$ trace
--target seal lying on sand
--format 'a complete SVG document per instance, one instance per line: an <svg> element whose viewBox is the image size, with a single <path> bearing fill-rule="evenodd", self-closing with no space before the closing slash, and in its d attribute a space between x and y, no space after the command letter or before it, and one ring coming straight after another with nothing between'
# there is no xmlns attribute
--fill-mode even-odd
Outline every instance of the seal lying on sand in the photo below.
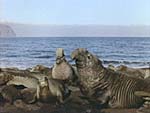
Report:
<svg viewBox="0 0 150 113"><path fill-rule="evenodd" d="M95 101L101 104L107 104L109 107L114 108L129 108L138 107L142 105L144 101L144 100L140 93L138 93L141 92L141 90L143 95L143 92L150 93L150 84L146 82L143 80L126 76L122 73L118 73L114 71L109 70L103 66L101 61L95 56L83 48L80 48L73 51L71 55L72 59L75 59L76 65L80 76L79 77L79 83L81 92L88 98L93 101ZM137 93L136 92L137 90L139 92Z"/></svg>
<svg viewBox="0 0 150 113"><path fill-rule="evenodd" d="M35 72L43 74L50 77L52 76L52 68L49 68L42 65L37 65L35 66L26 70L30 71L28 72Z"/></svg>
<svg viewBox="0 0 150 113"><path fill-rule="evenodd" d="M62 82L54 79L48 79L47 77L43 77L43 79L39 80L39 84L37 88L37 99L43 102L51 102L55 101L55 102L57 101L61 103L63 103L65 99L69 96L71 92L70 91L66 86L65 88L65 85L61 83Z"/></svg>
<svg viewBox="0 0 150 113"><path fill-rule="evenodd" d="M22 86L26 89L21 90L21 93L23 97L23 101L25 101L27 103L32 103L36 101L37 99L37 98L44 101L48 101L45 99L48 99L50 97L55 98L55 97L61 102L63 102L66 97L69 96L69 92L70 93L64 85L64 84L60 83L63 81L59 82L57 81L59 80L54 80L50 78L50 77L43 74L41 74L34 72L24 71L16 70L18 71L10 70L8 71L2 71L0 74L0 84L3 85L3 84L10 85L15 85L16 87L20 87Z"/></svg>
<svg viewBox="0 0 150 113"><path fill-rule="evenodd" d="M56 62L53 67L52 70L52 78L66 81L72 81L74 78L74 73L71 65L67 62L65 58L64 51L62 48L58 48L56 51Z"/></svg>
<svg viewBox="0 0 150 113"><path fill-rule="evenodd" d="M38 80L39 79L33 76L36 76L34 75L39 76L38 74L33 74L27 71L19 70L9 70L5 71L2 71L0 74L0 85L5 85L3 84L12 85L22 85L29 88L37 88Z"/></svg>
<svg viewBox="0 0 150 113"><path fill-rule="evenodd" d="M146 79L150 77L150 68L134 68L128 67L124 65L121 65L116 67L110 64L108 67L108 68L118 72L124 73L131 77L139 78L142 79Z"/></svg>
<svg viewBox="0 0 150 113"><path fill-rule="evenodd" d="M133 77L137 77L143 79L145 78L145 73L140 69L131 68L124 65L121 65L117 67L117 71L124 72L122 73L127 73L129 75Z"/></svg>
<svg viewBox="0 0 150 113"><path fill-rule="evenodd" d="M0 72L7 71L18 71L20 69L13 67L11 68L0 68Z"/></svg>

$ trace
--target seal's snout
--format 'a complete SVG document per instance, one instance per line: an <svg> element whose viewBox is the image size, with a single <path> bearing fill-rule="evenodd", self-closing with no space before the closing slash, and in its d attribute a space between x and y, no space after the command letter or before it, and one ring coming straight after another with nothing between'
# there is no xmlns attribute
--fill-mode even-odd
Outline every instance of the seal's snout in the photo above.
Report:
<svg viewBox="0 0 150 113"><path fill-rule="evenodd" d="M74 60L75 60L75 59L77 55L76 51L73 51L71 54L71 59Z"/></svg>

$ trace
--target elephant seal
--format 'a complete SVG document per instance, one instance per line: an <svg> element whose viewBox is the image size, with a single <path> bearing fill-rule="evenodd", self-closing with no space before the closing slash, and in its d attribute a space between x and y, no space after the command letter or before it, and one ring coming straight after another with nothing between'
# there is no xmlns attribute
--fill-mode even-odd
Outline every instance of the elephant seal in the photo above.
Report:
<svg viewBox="0 0 150 113"><path fill-rule="evenodd" d="M35 72L43 74L51 77L52 75L52 68L49 68L42 65L37 65L33 67L30 69L26 69L31 72Z"/></svg>
<svg viewBox="0 0 150 113"><path fill-rule="evenodd" d="M116 67L111 64L109 64L108 67L108 69L112 69L111 70L119 72L124 73L128 76L131 77L143 79L147 79L146 80L150 78L150 68L134 68L128 67L124 65L121 65Z"/></svg>
<svg viewBox="0 0 150 113"><path fill-rule="evenodd" d="M15 67L11 67L13 68L0 68L0 72L3 72L6 71L4 72L8 71L6 72L11 71L19 71L19 69Z"/></svg>
<svg viewBox="0 0 150 113"><path fill-rule="evenodd" d="M0 85L5 85L5 84L9 85L13 85L20 86L20 85L30 88L36 88L37 86L38 78L35 77L35 75L38 76L41 76L41 74L39 75L37 72L36 74L28 72L29 71L19 70L3 70L0 74Z"/></svg>
<svg viewBox="0 0 150 113"><path fill-rule="evenodd" d="M8 103L13 104L14 101L18 99L21 99L22 97L20 91L16 89L13 85L7 85L2 89L1 94L4 100L6 100Z"/></svg>
<svg viewBox="0 0 150 113"><path fill-rule="evenodd" d="M58 101L59 103L63 103L66 98L69 97L70 93L71 93L69 89L62 83L60 82L63 82L55 79L49 79L46 77L42 77L44 78L39 80L39 84L37 88L37 99L43 102L54 102Z"/></svg>
<svg viewBox="0 0 150 113"><path fill-rule="evenodd" d="M102 105L106 104L108 106L106 107L117 108L131 108L140 107L143 103L145 101L142 96L138 95L139 93L140 92L136 93L136 91L141 91L145 92L150 93L150 84L140 79L126 76L125 74L116 72L106 68L103 66L101 60L100 60L94 55L85 49L84 48L81 48L74 50L71 55L72 59L74 59L76 64L77 69L80 76L79 77L79 87L83 95L84 95L93 101L97 101L96 102L101 104Z"/></svg>
<svg viewBox="0 0 150 113"><path fill-rule="evenodd" d="M128 67L124 65L119 65L121 66L116 67L116 71L117 71L127 74L129 76L137 78L144 79L145 74L139 69Z"/></svg>
<svg viewBox="0 0 150 113"><path fill-rule="evenodd" d="M72 81L74 78L74 73L72 67L67 61L65 58L64 51L62 48L58 48L56 51L56 61L52 69L52 78L66 81Z"/></svg>

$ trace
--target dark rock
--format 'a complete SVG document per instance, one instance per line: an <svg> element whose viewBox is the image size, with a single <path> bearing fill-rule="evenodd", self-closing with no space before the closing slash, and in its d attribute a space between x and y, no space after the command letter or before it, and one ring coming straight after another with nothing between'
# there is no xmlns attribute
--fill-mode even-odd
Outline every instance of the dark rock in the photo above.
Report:
<svg viewBox="0 0 150 113"><path fill-rule="evenodd" d="M21 91L22 99L25 103L29 103L30 104L36 102L36 89L26 88L22 90Z"/></svg>
<svg viewBox="0 0 150 113"><path fill-rule="evenodd" d="M5 101L11 104L13 104L13 102L17 99L23 98L21 96L21 95L20 91L16 89L13 85L9 85L8 87L7 85L2 89L1 94L4 99L5 100L7 100Z"/></svg>

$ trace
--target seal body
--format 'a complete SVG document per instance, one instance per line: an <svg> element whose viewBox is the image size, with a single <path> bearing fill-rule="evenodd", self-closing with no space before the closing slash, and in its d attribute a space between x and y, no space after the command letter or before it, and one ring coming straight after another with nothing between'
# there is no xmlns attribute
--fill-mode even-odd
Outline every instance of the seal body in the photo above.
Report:
<svg viewBox="0 0 150 113"><path fill-rule="evenodd" d="M37 91L37 97L40 101L45 102L52 102L56 101L56 97L52 95L50 90L49 87L48 79L45 77L42 78L44 79L40 79L39 82L37 89L38 93Z"/></svg>
<svg viewBox="0 0 150 113"><path fill-rule="evenodd" d="M55 64L52 70L52 76L54 79L65 80L71 79L73 75L73 72L71 67L69 63L65 60L63 61L59 64Z"/></svg>
<svg viewBox="0 0 150 113"><path fill-rule="evenodd" d="M70 95L70 91L66 88L68 87L65 87L63 83L61 83L61 81L53 79L49 79L45 77L43 79L39 81L39 84L37 90L37 97L40 101L47 102L54 102L59 101L57 102L63 103L65 98L66 98Z"/></svg>
<svg viewBox="0 0 150 113"><path fill-rule="evenodd" d="M56 61L52 69L52 78L61 80L66 81L72 81L74 78L74 73L72 67L67 61L65 58L64 51L62 48L58 48L56 51Z"/></svg>
<svg viewBox="0 0 150 113"><path fill-rule="evenodd" d="M90 99L95 101L103 105L103 104L107 104L108 107L115 108L129 108L138 107L143 104L144 101L143 98L134 94L137 91L142 91L149 92L150 94L150 87L149 83L148 83L143 80L137 78L129 77L122 73L118 73L106 68L103 66L101 61L94 55L89 52L85 49L83 48L79 48L72 52L71 56L74 60L75 59L76 64L79 75L79 79L80 89L83 94Z"/></svg>
<svg viewBox="0 0 150 113"><path fill-rule="evenodd" d="M50 77L52 76L52 68L49 68L42 65L36 65L36 66L30 69L27 70L33 73L34 72L43 74Z"/></svg>
<svg viewBox="0 0 150 113"><path fill-rule="evenodd" d="M137 78L144 79L145 73L144 73L139 69L131 68L124 65L119 65L121 66L116 67L116 71L118 71L126 74L131 77Z"/></svg>

